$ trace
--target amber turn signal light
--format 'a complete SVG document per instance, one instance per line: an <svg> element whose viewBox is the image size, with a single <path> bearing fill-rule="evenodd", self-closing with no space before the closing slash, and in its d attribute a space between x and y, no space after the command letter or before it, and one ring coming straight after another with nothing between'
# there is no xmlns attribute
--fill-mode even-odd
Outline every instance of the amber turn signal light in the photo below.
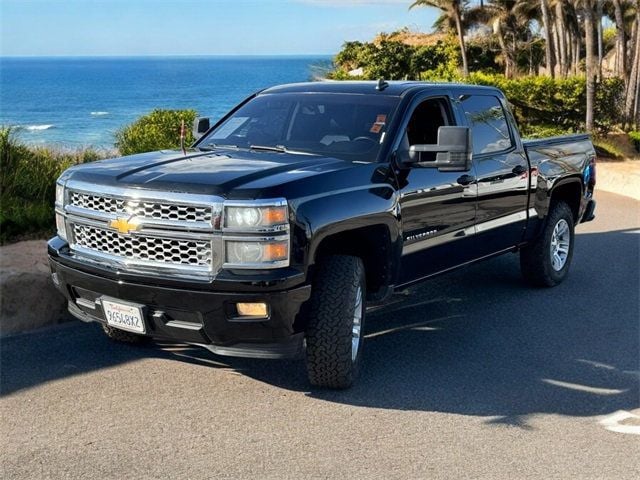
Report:
<svg viewBox="0 0 640 480"><path fill-rule="evenodd" d="M262 210L263 225L274 225L283 224L287 223L287 207L269 207Z"/></svg>
<svg viewBox="0 0 640 480"><path fill-rule="evenodd" d="M287 242L277 242L264 244L263 249L263 259L267 261L279 261L288 258L288 246Z"/></svg>

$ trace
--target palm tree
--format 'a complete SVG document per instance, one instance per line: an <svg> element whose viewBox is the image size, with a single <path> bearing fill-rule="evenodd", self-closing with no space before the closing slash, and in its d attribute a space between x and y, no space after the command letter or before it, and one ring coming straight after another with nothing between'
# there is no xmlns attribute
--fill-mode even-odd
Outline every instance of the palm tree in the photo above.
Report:
<svg viewBox="0 0 640 480"><path fill-rule="evenodd" d="M416 7L430 7L438 9L442 12L442 16L446 18L446 22L455 24L462 57L463 69L463 74L466 78L469 74L464 35L464 30L462 22L462 13L467 9L468 0L415 0L408 9ZM437 22L445 23L445 20L439 19Z"/></svg>
<svg viewBox="0 0 640 480"><path fill-rule="evenodd" d="M470 8L467 14L469 22L479 24L490 25L497 37L504 57L505 65L505 76L511 78L516 72L516 59L519 39L528 36L530 22L537 8L536 3L529 0L488 0L485 5Z"/></svg>
<svg viewBox="0 0 640 480"><path fill-rule="evenodd" d="M548 0L540 0L541 14L544 32L545 46L545 53L546 69L549 75L554 79L555 71L555 64L554 45L553 38L551 34L551 17L550 8Z"/></svg>
<svg viewBox="0 0 640 480"><path fill-rule="evenodd" d="M581 0L583 11L584 21L585 37L586 59L585 63L586 85L586 130L590 132L594 129L594 114L595 84L596 70L595 66L594 49L595 39L594 34L596 14L594 10L596 6L595 3L598 0Z"/></svg>
<svg viewBox="0 0 640 480"><path fill-rule="evenodd" d="M628 83L627 66L626 58L627 54L627 37L625 29L624 8L626 6L624 0L613 0L614 18L616 26L616 75L624 79L626 84Z"/></svg>
<svg viewBox="0 0 640 480"><path fill-rule="evenodd" d="M635 9L635 18L633 30L635 30L635 39L631 37L632 45L632 65L628 83L624 110L627 126L634 125L637 129L640 122L640 0L635 0L633 5Z"/></svg>

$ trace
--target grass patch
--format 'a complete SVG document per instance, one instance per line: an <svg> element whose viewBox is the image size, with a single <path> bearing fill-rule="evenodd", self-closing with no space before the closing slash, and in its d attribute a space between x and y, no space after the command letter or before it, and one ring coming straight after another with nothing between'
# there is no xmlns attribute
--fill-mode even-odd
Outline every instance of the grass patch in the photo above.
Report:
<svg viewBox="0 0 640 480"><path fill-rule="evenodd" d="M55 181L61 173L72 165L94 161L103 158L105 154L92 149L83 149L70 151L44 147L28 147L21 142L14 129L7 127L0 127L0 243L27 237L41 237L54 231L54 221Z"/></svg>
<svg viewBox="0 0 640 480"><path fill-rule="evenodd" d="M592 139L596 152L598 159L620 160L624 160L625 154L623 150L615 143L605 138L599 138L597 137Z"/></svg>

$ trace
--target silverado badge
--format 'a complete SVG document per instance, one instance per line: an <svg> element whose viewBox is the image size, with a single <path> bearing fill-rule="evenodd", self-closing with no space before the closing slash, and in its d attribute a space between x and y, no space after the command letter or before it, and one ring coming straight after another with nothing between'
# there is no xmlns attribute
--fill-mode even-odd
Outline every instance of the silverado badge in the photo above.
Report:
<svg viewBox="0 0 640 480"><path fill-rule="evenodd" d="M127 234L137 230L139 226L138 221L132 217L128 218L118 217L118 218L111 220L109 224L110 227L115 229L121 234Z"/></svg>

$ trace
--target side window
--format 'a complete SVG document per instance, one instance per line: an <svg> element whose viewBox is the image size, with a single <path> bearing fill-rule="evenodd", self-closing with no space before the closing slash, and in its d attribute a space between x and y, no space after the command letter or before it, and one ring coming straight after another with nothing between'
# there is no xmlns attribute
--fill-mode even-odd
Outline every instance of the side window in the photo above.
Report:
<svg viewBox="0 0 640 480"><path fill-rule="evenodd" d="M497 97L488 95L472 95L462 99L462 105L469 124L472 130L473 144L473 154L481 154L503 151L509 149L512 145L509 129L504 110Z"/></svg>
<svg viewBox="0 0 640 480"><path fill-rule="evenodd" d="M449 117L447 106L442 99L429 99L418 105L412 114L408 124L406 133L409 146L424 144L437 144L437 136L439 127L449 125L448 117Z"/></svg>

